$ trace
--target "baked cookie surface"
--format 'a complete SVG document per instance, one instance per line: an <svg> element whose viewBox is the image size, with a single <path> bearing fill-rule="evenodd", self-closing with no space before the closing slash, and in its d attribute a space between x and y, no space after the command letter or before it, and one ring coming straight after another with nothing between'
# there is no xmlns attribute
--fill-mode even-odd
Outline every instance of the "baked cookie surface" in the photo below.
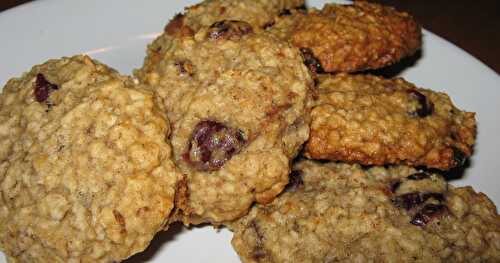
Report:
<svg viewBox="0 0 500 263"><path fill-rule="evenodd" d="M318 77L317 98L311 114L311 136L305 147L305 155L309 158L335 160L371 165L400 164L423 166L445 170L462 165L467 157L471 156L476 134L475 114L457 109L446 94L418 88L402 79L386 79L374 76L338 74L334 76L322 75Z"/></svg>
<svg viewBox="0 0 500 263"><path fill-rule="evenodd" d="M184 14L180 14L173 18L166 27L166 31L171 33L181 25L186 26L195 32L199 30L204 26L209 26L219 21L226 20L235 20L248 22L256 31L273 21L275 16L284 10L291 9L304 5L304 0L206 0L198 4L185 8Z"/></svg>
<svg viewBox="0 0 500 263"><path fill-rule="evenodd" d="M145 249L155 234L166 226L174 201L174 193L179 176L175 171L170 145L166 140L170 131L167 119L155 104L151 92L133 84L131 80L121 76L113 70L85 56L77 56L53 60L36 66L20 77L11 79L4 87L0 100L0 247L12 262L104 262L119 261Z"/></svg>
<svg viewBox="0 0 500 263"><path fill-rule="evenodd" d="M246 22L224 20L204 28L193 36L175 37L165 34L156 39L148 48L148 54L143 67L136 71L136 76L155 91L163 101L173 128L171 137L176 163L187 176L186 200L178 205L188 217L184 222L196 223L195 218L214 223L231 220L244 215L252 202L268 203L287 185L290 160L296 155L309 134L309 91L313 84L307 68L303 65L301 56L298 50L266 33L254 33L253 28Z"/></svg>
<svg viewBox="0 0 500 263"><path fill-rule="evenodd" d="M295 165L290 184L285 192L267 206L257 205L251 209L250 213L231 226L235 231L232 243L243 262L498 262L500 258L500 218L493 203L483 194L474 192L471 187L455 188L449 185L438 175L419 172L412 168L403 166L387 168L375 167L366 170L357 165L334 163L319 164L313 161L301 161Z"/></svg>
<svg viewBox="0 0 500 263"><path fill-rule="evenodd" d="M330 72L350 72L381 68L387 66L415 53L421 46L421 28L411 16L406 13L397 11L391 7L360 1L355 1L351 5L327 4L320 10L312 9L305 11L293 11L277 18L269 30L281 38L289 41L309 56L314 57L319 66L316 70Z"/></svg>

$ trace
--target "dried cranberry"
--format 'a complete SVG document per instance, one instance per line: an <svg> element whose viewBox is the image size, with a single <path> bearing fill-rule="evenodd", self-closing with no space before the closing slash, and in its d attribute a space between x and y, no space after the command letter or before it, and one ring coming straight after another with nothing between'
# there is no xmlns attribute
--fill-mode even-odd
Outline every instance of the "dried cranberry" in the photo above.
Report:
<svg viewBox="0 0 500 263"><path fill-rule="evenodd" d="M304 183L302 179L302 172L298 170L295 170L291 172L289 176L289 182L286 187L286 190L289 191L296 191L296 190L304 185Z"/></svg>
<svg viewBox="0 0 500 263"><path fill-rule="evenodd" d="M447 207L445 205L437 204L427 204L418 212L415 215L410 222L412 224L418 226L425 226L435 218L436 218L440 216L446 211L447 211Z"/></svg>
<svg viewBox="0 0 500 263"><path fill-rule="evenodd" d="M428 116L432 114L434 110L434 106L433 104L425 95L414 89L412 89L407 91L410 95L412 97L417 100L418 104L419 102L419 107L417 108L415 112L409 113L413 116L424 117Z"/></svg>
<svg viewBox="0 0 500 263"><path fill-rule="evenodd" d="M47 81L43 74L39 73L36 76L36 80L34 84L34 93L36 101L41 103L46 101L48 98L51 92L55 90L58 90L58 86Z"/></svg>
<svg viewBox="0 0 500 263"><path fill-rule="evenodd" d="M211 171L220 169L226 161L230 160L234 154L237 154L242 149L246 142L242 132L238 129L231 128L219 122L209 120L205 120L198 123L193 130L188 147L188 152L184 153L184 158L197 169L203 171Z"/></svg>
<svg viewBox="0 0 500 263"><path fill-rule="evenodd" d="M303 57L304 64L308 67L310 71L314 74L324 73L324 70L321 65L318 59L314 57L314 55L311 49L307 48L300 48L300 52L302 53Z"/></svg>
<svg viewBox="0 0 500 263"><path fill-rule="evenodd" d="M244 35L252 33L253 29L251 25L247 23L242 21L230 20L221 20L223 21L216 22L210 26L208 34L208 38L212 40L224 39L229 40L236 40L240 38Z"/></svg>
<svg viewBox="0 0 500 263"><path fill-rule="evenodd" d="M430 178L430 175L424 172L417 172L419 173L415 173L408 176L407 179L412 180L421 180Z"/></svg>
<svg viewBox="0 0 500 263"><path fill-rule="evenodd" d="M425 202L421 193L415 192L411 192L413 193L409 193L401 195L396 197L392 200L394 204L398 207L404 208L405 210L409 210L416 206L417 206Z"/></svg>
<svg viewBox="0 0 500 263"><path fill-rule="evenodd" d="M425 202L429 199L432 198L436 199L438 201L444 201L444 197L442 194L438 193L425 193L413 192L411 193L403 194L394 198L392 201L398 207L404 208L405 210L409 210L424 203Z"/></svg>

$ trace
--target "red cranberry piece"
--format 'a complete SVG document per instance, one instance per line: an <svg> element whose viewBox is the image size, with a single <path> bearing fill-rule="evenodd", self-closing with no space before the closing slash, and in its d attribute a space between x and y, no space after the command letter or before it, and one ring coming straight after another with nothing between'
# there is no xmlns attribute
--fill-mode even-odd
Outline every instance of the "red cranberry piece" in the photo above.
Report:
<svg viewBox="0 0 500 263"><path fill-rule="evenodd" d="M432 102L423 94L416 90L412 89L407 91L410 95L412 97L418 101L419 105L415 112L409 113L413 116L424 117L428 116L432 114L434 110L434 106Z"/></svg>
<svg viewBox="0 0 500 263"><path fill-rule="evenodd" d="M34 85L34 93L36 101L41 103L46 101L48 98L51 92L55 90L58 90L58 86L47 81L43 74L39 73L36 75L36 79Z"/></svg>
<svg viewBox="0 0 500 263"><path fill-rule="evenodd" d="M242 21L230 20L223 20L214 23L210 26L208 34L208 38L212 40L224 39L229 40L236 40L247 34L253 33L253 29L251 25L247 23Z"/></svg>
<svg viewBox="0 0 500 263"><path fill-rule="evenodd" d="M425 201L420 193L416 192L412 192L414 193L409 193L401 195L396 197L392 200L394 204L398 207L404 208L405 210L409 210L416 206L417 206L421 204Z"/></svg>
<svg viewBox="0 0 500 263"><path fill-rule="evenodd" d="M221 123L209 120L205 120L198 123L194 128L188 147L188 151L183 155L185 160L189 162L195 168L202 171L212 171L220 169L221 167L244 147L246 141L241 130L228 127Z"/></svg>
<svg viewBox="0 0 500 263"><path fill-rule="evenodd" d="M403 194L394 198L392 201L398 207L404 208L405 210L409 210L422 204L428 200L428 199L433 198L437 200L438 201L444 201L444 197L442 194L438 193L425 193L413 192L411 193Z"/></svg>
<svg viewBox="0 0 500 263"><path fill-rule="evenodd" d="M319 61L314 55L311 49L307 48L301 48L299 49L303 56L303 59L304 63L309 69L313 74L324 73L324 70L321 65Z"/></svg>
<svg viewBox="0 0 500 263"><path fill-rule="evenodd" d="M410 222L411 224L422 227L425 226L434 219L440 216L445 212L447 211L447 207L445 205L437 204L427 204L417 213L415 215Z"/></svg>

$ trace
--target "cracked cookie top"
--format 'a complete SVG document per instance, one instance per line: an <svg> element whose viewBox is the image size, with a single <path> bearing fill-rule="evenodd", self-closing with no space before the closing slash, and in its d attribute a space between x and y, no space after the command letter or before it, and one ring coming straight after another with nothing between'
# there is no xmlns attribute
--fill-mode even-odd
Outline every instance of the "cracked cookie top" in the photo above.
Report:
<svg viewBox="0 0 500 263"><path fill-rule="evenodd" d="M0 96L0 196L0 248L15 262L101 262L120 261L144 249L156 233L166 227L173 206L175 189L179 176L175 170L168 138L170 131L167 118L154 102L152 93L134 84L130 79L121 76L113 70L85 56L77 56L69 58L55 59L36 66L20 77L9 80Z"/></svg>
<svg viewBox="0 0 500 263"><path fill-rule="evenodd" d="M268 205L257 205L251 209L249 214L230 226L235 232L232 243L243 262L363 262L370 261L383 262L387 261L408 262L459 262L468 261L495 262L500 260L500 218L493 203L483 194L474 192L471 187L455 187L448 185L440 175L427 173L403 166L385 168L381 167L363 168L359 166L339 163L321 163L303 160L295 164L291 182L286 191Z"/></svg>
<svg viewBox="0 0 500 263"><path fill-rule="evenodd" d="M209 26L219 21L226 20L234 20L243 21L249 24L258 31L273 21L275 16L284 10L292 9L304 5L304 0L206 0L195 5L185 8L185 13L176 15L165 27L165 32L172 35L177 33L196 32L205 26Z"/></svg>
<svg viewBox="0 0 500 263"><path fill-rule="evenodd" d="M363 1L355 1L350 5L332 4L327 4L320 10L313 9L293 11L278 16L274 22L268 26L269 30L281 38L289 41L294 45L315 58L323 71L329 72L350 72L381 68L387 66L415 53L421 46L421 28L409 14L397 11L393 8Z"/></svg>
<svg viewBox="0 0 500 263"><path fill-rule="evenodd" d="M305 154L308 158L334 160L371 165L400 164L431 167L446 170L463 165L467 157L471 155L476 135L476 122L474 113L463 111L455 107L447 94L417 87L401 78L389 79L368 75L358 75L339 74L335 75L322 75L318 76L317 96L311 114L311 136L305 147Z"/></svg>
<svg viewBox="0 0 500 263"><path fill-rule="evenodd" d="M150 45L143 67L135 72L140 81L150 86L162 101L173 127L172 140L176 163L187 176L186 198L178 205L188 217L185 222L197 222L192 218L199 217L202 221L219 222L232 220L245 214L252 202L268 203L287 185L290 160L294 157L309 134L309 91L313 84L310 74L302 62L302 57L297 49L267 33L256 32L250 24L241 21L223 20L203 28L192 36L172 36L164 33Z"/></svg>

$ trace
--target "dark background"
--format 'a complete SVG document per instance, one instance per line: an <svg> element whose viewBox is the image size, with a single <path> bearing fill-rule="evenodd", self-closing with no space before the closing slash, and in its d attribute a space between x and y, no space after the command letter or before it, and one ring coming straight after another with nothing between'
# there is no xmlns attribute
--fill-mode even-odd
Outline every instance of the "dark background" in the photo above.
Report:
<svg viewBox="0 0 500 263"><path fill-rule="evenodd" d="M498 73L500 73L500 0L478 0L474 1L458 0L371 0L371 2L375 2L393 6L402 11L406 11L412 14L423 27L452 42L476 57ZM29 1L31 0L0 0L0 11Z"/></svg>

